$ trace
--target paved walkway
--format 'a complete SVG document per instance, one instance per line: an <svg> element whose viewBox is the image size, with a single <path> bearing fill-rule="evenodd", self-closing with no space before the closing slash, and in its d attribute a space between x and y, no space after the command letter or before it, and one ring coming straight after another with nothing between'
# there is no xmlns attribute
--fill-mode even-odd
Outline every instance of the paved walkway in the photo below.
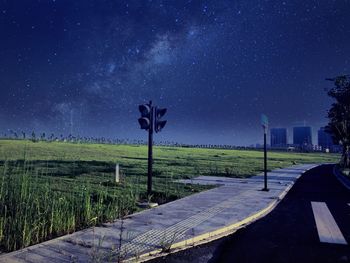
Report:
<svg viewBox="0 0 350 263"><path fill-rule="evenodd" d="M248 263L293 263L297 262L332 263L341 263L350 262L350 206L350 191L338 182L332 171L333 165L322 165L304 174L296 183L284 199L273 211L257 222L248 226L222 241L214 251L215 255L210 262L217 263L229 263L233 262ZM191 252L187 251L164 259L169 263L181 258L181 254L191 257ZM206 247L209 252L211 248L208 243ZM196 249L192 249L193 253L196 253ZM254 247L254 253L251 252Z"/></svg>
<svg viewBox="0 0 350 263"><path fill-rule="evenodd" d="M0 262L114 262L122 260L135 261L146 260L150 255L165 252L170 249L182 248L215 239L233 232L239 228L263 216L272 210L277 203L288 191L301 174L317 165L311 164L309 165L299 165L284 169L274 170L268 174L268 187L270 191L266 192L261 190L263 186L263 176L259 175L246 179L202 176L191 180L183 180L184 183L209 184L214 184L220 187L203 192L151 209L132 215L123 220L117 220L116 222L99 227L92 228L36 245L25 249L0 256Z"/></svg>

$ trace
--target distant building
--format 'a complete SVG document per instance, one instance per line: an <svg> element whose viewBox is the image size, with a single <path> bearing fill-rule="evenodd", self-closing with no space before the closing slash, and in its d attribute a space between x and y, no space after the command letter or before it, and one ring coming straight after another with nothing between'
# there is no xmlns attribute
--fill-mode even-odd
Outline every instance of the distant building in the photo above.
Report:
<svg viewBox="0 0 350 263"><path fill-rule="evenodd" d="M318 145L322 147L322 149L331 149L334 145L333 140L330 134L326 132L325 127L321 127L318 131Z"/></svg>
<svg viewBox="0 0 350 263"><path fill-rule="evenodd" d="M287 129L285 128L273 128L270 130L271 142L271 147L286 147L287 145Z"/></svg>
<svg viewBox="0 0 350 263"><path fill-rule="evenodd" d="M311 127L294 127L293 130L293 144L297 146L307 146L312 145L312 134Z"/></svg>

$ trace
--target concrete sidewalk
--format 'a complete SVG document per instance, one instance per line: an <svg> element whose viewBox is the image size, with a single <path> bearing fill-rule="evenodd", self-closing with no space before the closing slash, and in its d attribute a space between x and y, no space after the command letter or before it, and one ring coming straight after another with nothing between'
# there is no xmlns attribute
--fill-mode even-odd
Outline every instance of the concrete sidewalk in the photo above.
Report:
<svg viewBox="0 0 350 263"><path fill-rule="evenodd" d="M263 176L259 175L246 179L219 177L203 176L190 180L182 180L183 183L210 184L219 185L216 188L203 192L151 209L132 215L123 220L118 220L111 224L106 224L102 227L97 227L78 232L18 251L0 256L0 262L115 262L123 260L130 261L142 261L162 252L166 252L170 249L179 249L216 239L233 232L239 228L256 220L272 210L278 202L288 191L301 174L318 165L312 164L299 165L284 169L279 169L268 173L268 192L261 191L263 184Z"/></svg>

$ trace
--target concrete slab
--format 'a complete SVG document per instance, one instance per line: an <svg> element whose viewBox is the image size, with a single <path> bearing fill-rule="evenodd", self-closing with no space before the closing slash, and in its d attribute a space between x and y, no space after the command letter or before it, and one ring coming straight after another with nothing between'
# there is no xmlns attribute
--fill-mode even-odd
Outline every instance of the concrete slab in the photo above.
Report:
<svg viewBox="0 0 350 263"><path fill-rule="evenodd" d="M112 223L82 231L18 251L0 256L0 262L85 262L89 261L114 262L119 260L132 261L139 261L146 260L149 256L171 249L181 248L215 239L233 232L244 225L248 224L270 212L277 203L286 193L303 172L318 165L312 164L294 166L284 169L279 169L268 173L268 187L270 191L266 192L261 190L263 186L263 176L259 175L246 179L208 176L202 176L189 180L180 180L184 183L219 185L217 188L206 191L132 215L122 220L118 220Z"/></svg>

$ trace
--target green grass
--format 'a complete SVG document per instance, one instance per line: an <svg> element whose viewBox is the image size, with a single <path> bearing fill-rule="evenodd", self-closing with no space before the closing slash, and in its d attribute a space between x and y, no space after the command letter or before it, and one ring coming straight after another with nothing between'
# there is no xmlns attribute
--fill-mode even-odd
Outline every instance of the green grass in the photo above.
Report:
<svg viewBox="0 0 350 263"><path fill-rule="evenodd" d="M10 251L25 247L58 236L91 226L116 219L137 210L136 201L146 197L147 173L147 146L79 144L52 142L37 142L13 140L0 140L0 251ZM190 178L202 175L207 175L237 177L246 177L262 172L263 153L258 151L245 151L164 147L154 147L154 157L153 200L161 203L177 199L208 188L203 186L194 186L175 183L174 180L182 178ZM293 163L308 163L337 162L339 157L331 154L315 154L285 153L270 152L268 156L268 168L273 169L289 166ZM120 164L123 177L122 183L117 185L112 181L116 162Z"/></svg>

